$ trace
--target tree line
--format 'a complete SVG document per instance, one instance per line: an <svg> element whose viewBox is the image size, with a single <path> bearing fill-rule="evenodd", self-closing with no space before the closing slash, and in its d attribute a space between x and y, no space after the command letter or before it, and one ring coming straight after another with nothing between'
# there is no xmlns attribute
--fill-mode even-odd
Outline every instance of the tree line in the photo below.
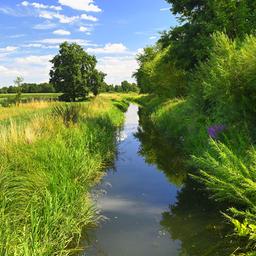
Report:
<svg viewBox="0 0 256 256"><path fill-rule="evenodd" d="M0 88L0 94L15 94L19 92L19 90L23 93L58 93L62 91L55 90L57 89L50 83L22 83L19 87L15 85L7 87L4 87ZM119 85L107 84L106 82L102 83L102 84L99 90L100 93L111 92L123 93L124 92L139 92L139 88L136 83L131 83L125 80L125 81L121 82L121 85Z"/></svg>
<svg viewBox="0 0 256 256"><path fill-rule="evenodd" d="M0 88L0 93L3 94L13 94L18 93L19 89L21 92L22 93L55 93L56 91L53 85L49 83L38 83L40 84L34 83L24 83L19 86L20 87L13 85L14 86L4 87Z"/></svg>

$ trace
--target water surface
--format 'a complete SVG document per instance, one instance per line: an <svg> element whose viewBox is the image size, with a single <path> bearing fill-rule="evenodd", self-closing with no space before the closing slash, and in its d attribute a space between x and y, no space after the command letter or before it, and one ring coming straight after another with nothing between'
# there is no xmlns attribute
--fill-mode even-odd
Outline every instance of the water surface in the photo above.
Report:
<svg viewBox="0 0 256 256"><path fill-rule="evenodd" d="M186 179L187 173L182 167L182 158L174 147L154 131L143 114L139 114L137 105L131 105L126 114L126 121L123 129L119 137L118 153L114 168L109 170L101 185L96 189L98 197L97 204L106 218L102 224L90 237L92 244L84 255L93 256L145 256L167 256L189 255L193 256L212 255L229 255L235 247L225 238L226 227L223 222L216 205L210 203L207 197L193 181Z"/></svg>

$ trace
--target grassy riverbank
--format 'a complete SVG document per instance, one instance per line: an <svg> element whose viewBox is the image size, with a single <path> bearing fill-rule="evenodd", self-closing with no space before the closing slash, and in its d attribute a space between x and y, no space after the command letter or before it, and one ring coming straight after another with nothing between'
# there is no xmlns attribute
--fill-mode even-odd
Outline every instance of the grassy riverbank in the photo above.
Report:
<svg viewBox="0 0 256 256"><path fill-rule="evenodd" d="M158 64L160 58L163 66L168 58L170 62L174 61L161 49L161 41L158 42L158 47L145 51L143 55L138 58L140 66L136 75L142 89L152 94L141 99L150 117L153 126L183 152L192 176L204 185L205 189L209 191L209 198L218 201L224 202L227 206L224 215L234 226L236 238L247 242L247 246L236 250L236 255L243 253L253 254L256 249L256 176L255 166L256 160L256 153L255 146L256 142L255 123L255 88L256 38L252 35L241 38L232 39L227 35L219 32L212 35L211 42L211 50L208 54L208 59L197 64L193 70L180 73L175 70L169 73L162 74ZM166 75L170 80L166 79L166 84L163 79ZM178 92L185 87L186 91ZM169 94L165 93L167 88Z"/></svg>
<svg viewBox="0 0 256 256"><path fill-rule="evenodd" d="M245 128L240 127L238 132L236 126L231 126L218 135L218 138L210 138L209 129L215 121L202 112L198 112L194 107L192 99L188 98L187 99L179 98L171 99L150 95L139 98L139 103L143 105L145 110L151 121L151 123L167 140L181 151L187 164L187 169L190 169L190 175L194 177L197 181L202 182L209 192L211 200L223 202L229 207L224 215L234 226L234 230L243 243L247 240L248 247L244 248L238 248L237 253L247 253L244 255L254 255L256 239L255 205L256 205L255 195L256 177L255 171L256 153L252 140Z"/></svg>
<svg viewBox="0 0 256 256"><path fill-rule="evenodd" d="M90 190L99 180L103 174L102 170L112 161L115 151L115 135L116 127L122 125L124 114L106 97L98 97L86 103L76 104L46 103L43 115L41 110L29 110L29 106L23 106L1 109L0 158L1 163L0 170L0 201L1 205L0 218L0 255L25 255L29 256L52 255L69 255L77 251L82 231L87 230L97 224L98 218L96 210L90 197ZM17 114L29 116L24 122L16 121ZM123 111L127 105L122 103L120 96L118 105L123 106ZM6 122L10 117L14 119L10 122Z"/></svg>

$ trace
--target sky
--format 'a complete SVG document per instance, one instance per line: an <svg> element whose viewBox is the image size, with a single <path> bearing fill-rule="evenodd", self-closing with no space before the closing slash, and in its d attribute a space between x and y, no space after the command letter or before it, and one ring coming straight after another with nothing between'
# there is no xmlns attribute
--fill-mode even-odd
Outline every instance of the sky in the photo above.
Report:
<svg viewBox="0 0 256 256"><path fill-rule="evenodd" d="M65 41L79 43L90 54L95 55L98 61L97 68L107 74L106 82L116 84L124 80L133 81L132 74L137 68L136 55L141 52L144 47L155 43L159 37L159 32L170 28L177 24L175 17L170 12L170 6L163 0L49 0L0 0L0 87L13 85L13 82L17 76L22 76L25 82L32 83L48 82L51 65L49 60L58 53L59 44Z"/></svg>

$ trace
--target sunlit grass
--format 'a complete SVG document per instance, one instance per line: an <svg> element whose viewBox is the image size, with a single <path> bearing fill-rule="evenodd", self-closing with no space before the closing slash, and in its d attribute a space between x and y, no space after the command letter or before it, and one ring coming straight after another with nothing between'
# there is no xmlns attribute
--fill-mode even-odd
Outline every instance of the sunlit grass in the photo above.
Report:
<svg viewBox="0 0 256 256"><path fill-rule="evenodd" d="M40 110L48 108L52 106L57 103L53 103L41 101L35 101L30 103L15 105L17 106L5 107L0 107L0 121L5 119L9 119L13 117L20 116L20 115L32 113L38 111L36 110Z"/></svg>
<svg viewBox="0 0 256 256"><path fill-rule="evenodd" d="M109 99L99 97L86 103L63 104L65 111L56 113L52 107L45 115L34 115L28 121L21 124L14 119L7 125L2 125L0 135L0 202L1 206L0 215L0 255L44 256L49 255L70 255L80 250L79 245L82 232L94 227L99 220L93 202L90 197L90 190L99 180L104 175L102 171L114 157L115 145L115 134L116 126L121 125L124 119L123 113L111 103ZM51 106L47 105L22 105L5 110L11 115L17 111L22 114L26 110L30 111ZM71 119L67 125L65 116L75 112L79 113L76 122Z"/></svg>

